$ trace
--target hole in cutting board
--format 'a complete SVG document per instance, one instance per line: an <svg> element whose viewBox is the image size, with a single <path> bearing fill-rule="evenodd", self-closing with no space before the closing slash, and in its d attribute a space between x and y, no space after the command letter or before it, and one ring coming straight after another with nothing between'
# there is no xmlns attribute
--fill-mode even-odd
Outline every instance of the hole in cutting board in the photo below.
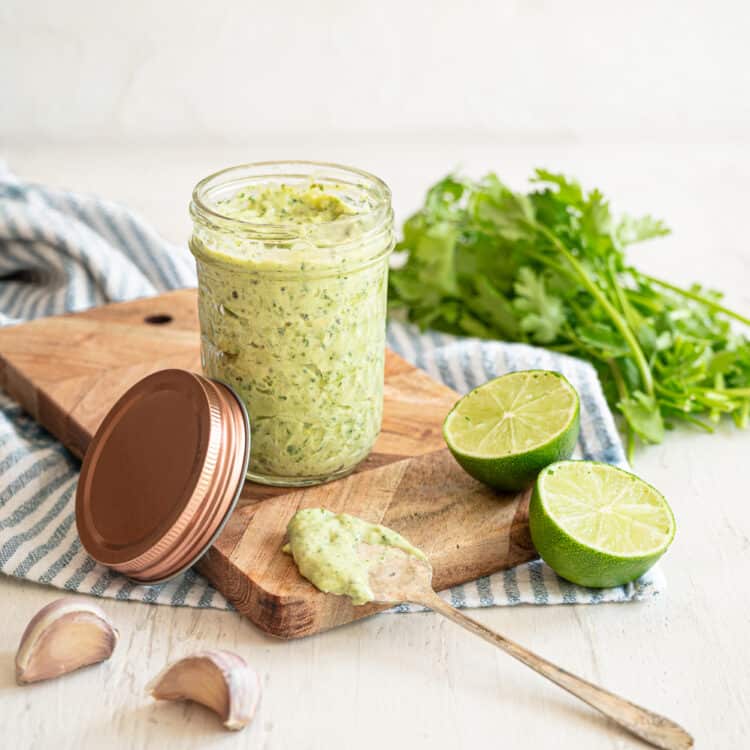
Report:
<svg viewBox="0 0 750 750"><path fill-rule="evenodd" d="M144 322L148 324L155 325L163 325L172 322L173 318L171 315L165 314L154 314L156 315L151 315L144 318Z"/></svg>

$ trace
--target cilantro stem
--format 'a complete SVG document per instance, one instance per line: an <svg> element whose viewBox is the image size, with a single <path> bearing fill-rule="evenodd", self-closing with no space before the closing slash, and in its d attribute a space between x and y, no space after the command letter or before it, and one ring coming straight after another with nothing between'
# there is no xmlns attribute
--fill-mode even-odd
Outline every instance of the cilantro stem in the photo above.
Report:
<svg viewBox="0 0 750 750"><path fill-rule="evenodd" d="M743 429L748 426L748 420L750 416L750 402L745 401L739 409L733 413L733 418L737 427Z"/></svg>
<svg viewBox="0 0 750 750"><path fill-rule="evenodd" d="M571 325L566 323L563 329L565 334L575 345L579 351L581 350L585 351L592 360L596 360L607 363L609 358L600 351L589 346L578 337ZM563 350L555 347L559 351Z"/></svg>
<svg viewBox="0 0 750 750"><path fill-rule="evenodd" d="M607 266L610 286L615 297L618 301L623 314L628 324L632 327L639 325L640 321L636 319L637 313L628 302L625 291L617 279L617 272L615 266L615 260L614 256L610 256Z"/></svg>
<svg viewBox="0 0 750 750"><path fill-rule="evenodd" d="M631 303L631 307L633 305L646 309L647 313L658 314L663 310L663 300L659 302L648 299L634 290L627 288L625 291Z"/></svg>
<svg viewBox="0 0 750 750"><path fill-rule="evenodd" d="M530 258L553 269L562 275L566 276L576 282L578 279L577 275L568 269L552 260L548 257L545 257L543 253L535 253L529 250L527 254Z"/></svg>
<svg viewBox="0 0 750 750"><path fill-rule="evenodd" d="M617 363L614 359L610 358L607 363L612 373L618 393L619 399L624 399L629 396L626 385L620 369Z"/></svg>
<svg viewBox="0 0 750 750"><path fill-rule="evenodd" d="M673 412L672 416L702 429L708 433L712 434L714 430L712 427L701 420L686 413L675 407L667 406L666 409Z"/></svg>
<svg viewBox="0 0 750 750"><path fill-rule="evenodd" d="M613 376L613 377L620 401L625 400L629 395L622 373L616 361L612 358L606 361ZM628 461L632 463L635 447L635 437L633 429L628 421L624 419L626 430L626 450Z"/></svg>
<svg viewBox="0 0 750 750"><path fill-rule="evenodd" d="M632 330L622 316L590 277L583 266L558 238L555 234L546 227L535 222L529 222L531 226L549 239L557 250L562 254L577 273L582 283L602 307L620 332L627 343L633 355L647 395L654 396L654 387L652 374L644 354Z"/></svg>
<svg viewBox="0 0 750 750"><path fill-rule="evenodd" d="M646 274L638 273L640 278L668 289L687 298L691 299L704 305L715 311L722 313L745 324L750 326L750 318L744 316L702 295L671 284L667 282Z"/></svg>
<svg viewBox="0 0 750 750"><path fill-rule="evenodd" d="M565 353L574 352L578 351L579 347L577 340L575 343L561 344L553 344L547 345L547 348L558 352Z"/></svg>
<svg viewBox="0 0 750 750"><path fill-rule="evenodd" d="M750 388L734 387L724 387L720 389L706 389L709 390L719 390L732 396L746 397L750 398Z"/></svg>

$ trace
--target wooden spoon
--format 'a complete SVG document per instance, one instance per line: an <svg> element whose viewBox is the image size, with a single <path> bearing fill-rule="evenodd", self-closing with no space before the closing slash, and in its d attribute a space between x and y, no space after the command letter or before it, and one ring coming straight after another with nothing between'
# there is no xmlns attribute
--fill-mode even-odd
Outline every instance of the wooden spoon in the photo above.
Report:
<svg viewBox="0 0 750 750"><path fill-rule="evenodd" d="M429 562L420 559L397 548L361 543L358 551L361 558L367 560L369 568L369 583L376 602L392 604L407 602L426 606L493 644L613 720L630 732L654 746L668 750L686 750L693 747L693 738L680 726L666 718L636 705L559 667L465 615L442 600L432 588L432 568Z"/></svg>

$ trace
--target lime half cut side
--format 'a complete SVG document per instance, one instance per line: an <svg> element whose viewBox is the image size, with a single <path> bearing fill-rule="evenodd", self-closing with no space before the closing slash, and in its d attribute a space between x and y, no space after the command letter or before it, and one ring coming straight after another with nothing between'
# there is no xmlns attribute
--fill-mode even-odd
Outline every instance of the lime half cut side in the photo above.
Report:
<svg viewBox="0 0 750 750"><path fill-rule="evenodd" d="M456 404L445 420L443 432L447 445L460 465L475 478L495 488L507 491L517 491L531 484L541 469L553 462L569 457L575 447L579 430L579 397L573 386L559 373L543 370L531 370L510 373L496 378L473 390Z"/></svg>
<svg viewBox="0 0 750 750"><path fill-rule="evenodd" d="M666 551L673 539L676 527L673 514L665 498L653 487L631 473L607 464L585 461L563 461L544 468L537 479L530 506L529 518L532 541L543 559L562 577L581 585L599 588L619 585L633 581L647 571Z"/></svg>

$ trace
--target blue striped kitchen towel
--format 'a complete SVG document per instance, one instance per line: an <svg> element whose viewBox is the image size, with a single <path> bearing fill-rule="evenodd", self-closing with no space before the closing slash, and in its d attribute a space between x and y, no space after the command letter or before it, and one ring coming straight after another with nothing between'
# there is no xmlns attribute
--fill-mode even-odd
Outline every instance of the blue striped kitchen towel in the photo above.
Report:
<svg viewBox="0 0 750 750"><path fill-rule="evenodd" d="M195 285L195 267L186 247L169 245L130 211L106 200L22 182L0 165L0 325L9 325L38 317L75 311L102 304L152 295L171 289ZM138 586L92 561L81 547L74 524L74 499L79 463L5 395L0 392L0 572L67 590L114 598L164 604L232 609L224 597L192 570L160 586ZM578 360L529 346L458 338L436 333L421 334L410 326L393 320L388 327L388 345L435 378L463 393L490 378L511 370L538 368L559 370L576 386L582 398L579 456L626 465L620 440L593 368ZM481 607L497 605L617 602L645 599L664 589L664 579L658 567L633 584L606 590L585 589L561 580L542 561L534 561L447 591L442 595L458 607Z"/></svg>

